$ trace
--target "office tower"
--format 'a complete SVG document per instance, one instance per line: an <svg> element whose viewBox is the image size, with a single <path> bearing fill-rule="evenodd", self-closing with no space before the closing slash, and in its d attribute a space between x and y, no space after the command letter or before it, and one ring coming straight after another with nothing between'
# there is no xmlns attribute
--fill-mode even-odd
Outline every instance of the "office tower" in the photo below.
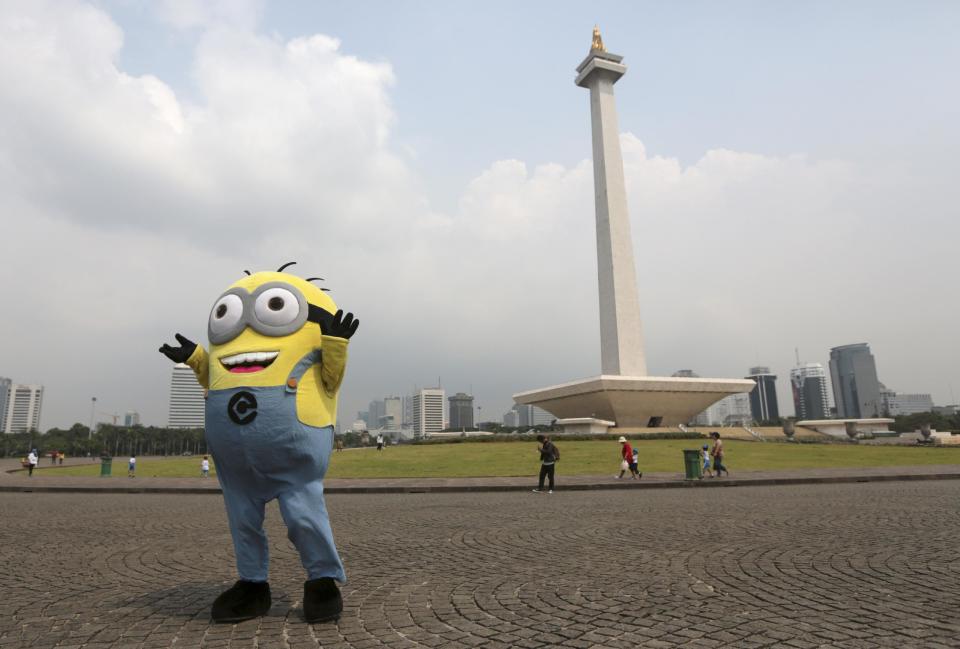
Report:
<svg viewBox="0 0 960 649"><path fill-rule="evenodd" d="M387 397L383 400L384 408L384 414L380 422L380 426L392 430L398 430L402 427L403 421L403 405L401 397Z"/></svg>
<svg viewBox="0 0 960 649"><path fill-rule="evenodd" d="M744 393L738 393L726 397L712 405L697 418L699 420L706 419L706 425L717 426L741 426L750 424L753 418L749 395Z"/></svg>
<svg viewBox="0 0 960 649"><path fill-rule="evenodd" d="M790 378L796 417L800 420L822 420L830 417L829 393L825 369L821 363L806 363L791 369Z"/></svg>
<svg viewBox="0 0 960 649"><path fill-rule="evenodd" d="M385 413L384 406L384 401L375 399L370 402L368 406L366 422L368 422L369 428L371 430L380 429L382 426L381 420Z"/></svg>
<svg viewBox="0 0 960 649"><path fill-rule="evenodd" d="M124 420L124 427L131 427L140 425L140 416L138 412L134 411L129 411L125 413Z"/></svg>
<svg viewBox="0 0 960 649"><path fill-rule="evenodd" d="M4 377L0 377L0 432L6 432L6 415L11 393L12 384L12 380Z"/></svg>
<svg viewBox="0 0 960 649"><path fill-rule="evenodd" d="M518 404L515 408L518 413L518 426L524 427L545 426L551 425L555 418L552 414L547 411L535 406Z"/></svg>
<svg viewBox="0 0 960 649"><path fill-rule="evenodd" d="M428 388L419 390L412 398L412 419L414 438L428 438L430 434L442 431L444 427L444 410L445 390L441 388Z"/></svg>
<svg viewBox="0 0 960 649"><path fill-rule="evenodd" d="M474 428L473 403L473 396L460 392L448 398L449 408L449 428L452 430L465 430Z"/></svg>
<svg viewBox="0 0 960 649"><path fill-rule="evenodd" d="M168 428L203 428L205 424L205 405L204 390L197 381L193 370L185 364L175 364L172 369L168 415Z"/></svg>
<svg viewBox="0 0 960 649"><path fill-rule="evenodd" d="M413 427L413 396L402 396L403 406L403 411L402 426L407 427Z"/></svg>
<svg viewBox="0 0 960 649"><path fill-rule="evenodd" d="M750 368L749 375L745 378L754 380L757 385L749 394L752 417L755 422L764 422L780 419L776 390L776 376L771 373L769 368L764 366Z"/></svg>
<svg viewBox="0 0 960 649"><path fill-rule="evenodd" d="M880 391L880 385L877 374L875 361L867 343L857 343L832 348L830 352L830 371L835 402L839 418L870 418L882 416L882 405Z"/></svg>
<svg viewBox="0 0 960 649"><path fill-rule="evenodd" d="M21 433L35 430L39 432L43 393L44 389L42 385L21 385L10 382L6 390L7 394L3 427L4 433Z"/></svg>
<svg viewBox="0 0 960 649"><path fill-rule="evenodd" d="M894 417L904 415L933 412L935 407L931 395L926 393L902 394L886 388L881 382L881 411L884 416Z"/></svg>
<svg viewBox="0 0 960 649"><path fill-rule="evenodd" d="M503 415L503 426L510 428L515 428L519 426L519 415L515 407Z"/></svg>

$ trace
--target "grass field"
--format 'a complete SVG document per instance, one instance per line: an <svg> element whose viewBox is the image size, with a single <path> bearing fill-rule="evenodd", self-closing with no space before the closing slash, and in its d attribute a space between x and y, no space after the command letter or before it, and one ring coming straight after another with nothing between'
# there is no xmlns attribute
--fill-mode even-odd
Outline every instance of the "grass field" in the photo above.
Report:
<svg viewBox="0 0 960 649"><path fill-rule="evenodd" d="M389 447L380 454L373 449L348 450L333 454L328 477L341 478L454 477L531 475L538 469L538 455L535 442L506 442L502 443L468 443ZM838 444L795 444L747 442L728 440L725 444L727 464L731 470L767 470L834 467L893 466L936 464L960 464L960 448L871 446ZM559 440L557 444L563 456L557 470L567 475L592 475L613 474L619 472L619 445L614 441L568 441ZM683 472L681 449L699 447L696 440L653 440L632 442L640 452L640 469L646 472ZM137 476L180 477L199 477L199 456L184 458L155 459L145 458L138 460ZM39 475L99 475L99 462L87 465L40 471ZM126 458L117 458L113 465L114 476L126 477Z"/></svg>

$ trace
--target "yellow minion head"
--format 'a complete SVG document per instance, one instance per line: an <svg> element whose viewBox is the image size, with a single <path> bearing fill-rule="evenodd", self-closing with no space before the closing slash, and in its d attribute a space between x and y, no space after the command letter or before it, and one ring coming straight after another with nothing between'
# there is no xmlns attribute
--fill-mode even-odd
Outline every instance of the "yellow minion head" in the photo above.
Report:
<svg viewBox="0 0 960 649"><path fill-rule="evenodd" d="M284 384L296 364L307 355L322 346L321 318L337 313L337 306L325 292L308 281L281 271L291 264L285 264L276 272L257 272L234 283L213 303L208 322L208 335L210 343L210 386L216 390L245 386L275 386Z"/></svg>

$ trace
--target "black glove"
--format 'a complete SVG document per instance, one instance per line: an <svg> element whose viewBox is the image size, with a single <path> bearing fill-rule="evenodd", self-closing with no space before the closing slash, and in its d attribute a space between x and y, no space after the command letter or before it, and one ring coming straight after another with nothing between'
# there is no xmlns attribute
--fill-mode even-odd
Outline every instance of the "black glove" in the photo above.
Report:
<svg viewBox="0 0 960 649"><path fill-rule="evenodd" d="M331 315L327 312L321 310L321 317L319 323L323 335L349 339L353 336L359 325L359 320L354 318L353 313L348 313L344 316L343 309L337 311L335 315Z"/></svg>
<svg viewBox="0 0 960 649"><path fill-rule="evenodd" d="M162 345L158 351L163 354L176 363L185 363L195 350L198 345L178 333L175 336L180 345L179 347L173 347L167 344Z"/></svg>

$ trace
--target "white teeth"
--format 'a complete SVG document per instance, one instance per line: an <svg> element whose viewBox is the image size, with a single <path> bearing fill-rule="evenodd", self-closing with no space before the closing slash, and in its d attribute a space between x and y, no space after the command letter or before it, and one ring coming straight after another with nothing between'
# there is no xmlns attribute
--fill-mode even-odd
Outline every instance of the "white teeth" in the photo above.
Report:
<svg viewBox="0 0 960 649"><path fill-rule="evenodd" d="M230 366L247 363L271 361L277 357L279 352L250 352L246 353L241 353L221 358L221 362L225 365Z"/></svg>

